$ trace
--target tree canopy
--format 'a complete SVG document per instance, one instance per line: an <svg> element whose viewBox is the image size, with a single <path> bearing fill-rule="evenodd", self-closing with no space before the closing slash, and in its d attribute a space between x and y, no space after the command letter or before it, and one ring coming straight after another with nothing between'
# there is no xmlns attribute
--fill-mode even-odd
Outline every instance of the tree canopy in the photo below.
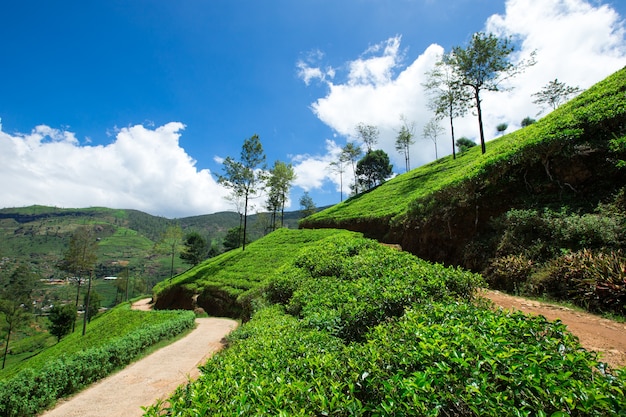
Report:
<svg viewBox="0 0 626 417"><path fill-rule="evenodd" d="M360 189L369 190L382 183L391 176L393 167L390 163L388 154L381 150L374 150L369 152L358 162L356 171L358 178L358 182Z"/></svg>
<svg viewBox="0 0 626 417"><path fill-rule="evenodd" d="M529 61L522 61L516 64L512 63L510 57L514 50L514 46L510 38L500 38L491 33L476 32L465 48L457 46L453 48L448 62L451 66L460 85L472 94L477 114L479 126L481 150L484 155L486 151L485 139L482 116L481 99L481 91L502 91L502 82L507 79L522 71L528 66L534 64L534 52Z"/></svg>
<svg viewBox="0 0 626 417"><path fill-rule="evenodd" d="M583 91L578 87L573 87L557 80L559 79L553 79L538 92L531 95L536 98L533 103L540 105L543 111L546 105L551 107L553 110L573 96Z"/></svg>
<svg viewBox="0 0 626 417"><path fill-rule="evenodd" d="M182 251L179 256L185 262L193 266L197 265L208 257L208 249L209 251L207 240L196 231L192 231L185 236Z"/></svg>

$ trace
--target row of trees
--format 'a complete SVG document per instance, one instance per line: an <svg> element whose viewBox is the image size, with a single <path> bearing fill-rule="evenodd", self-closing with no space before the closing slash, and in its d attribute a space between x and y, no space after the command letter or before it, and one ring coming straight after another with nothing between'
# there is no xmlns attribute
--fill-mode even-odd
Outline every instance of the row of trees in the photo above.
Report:
<svg viewBox="0 0 626 417"><path fill-rule="evenodd" d="M441 120L445 118L449 120L452 143L453 158L456 158L455 149L454 119L465 116L471 108L475 109L478 121L480 142L482 153L486 152L485 136L483 127L481 94L485 91L507 91L502 83L536 63L534 51L529 58L513 64L509 58L514 51L514 45L510 38L499 38L493 34L479 32L474 34L466 47L455 46L451 52L443 55L432 70L427 73L427 80L423 85L430 96L429 107L435 114L434 120ZM533 94L533 102L541 107L542 112L547 106L554 110L561 104L582 90L577 87L572 87L555 79L547 84L538 92ZM427 124L424 135L435 139L436 127ZM502 135L508 127L507 123L500 123L495 130ZM522 127L535 122L530 117L522 120Z"/></svg>
<svg viewBox="0 0 626 417"><path fill-rule="evenodd" d="M443 55L431 71L426 74L426 81L423 85L429 96L428 106L435 116L424 125L422 137L433 142L435 149L435 158L438 159L438 140L445 133L440 121L446 118L449 122L452 145L452 156L456 159L456 148L463 152L476 144L467 138L455 139L454 119L465 116L470 109L475 108L478 121L481 150L484 155L486 148L482 112L482 100L481 96L484 91L506 91L503 82L520 73L530 66L535 65L535 53L514 65L509 58L514 51L514 46L510 38L499 38L493 34L479 32L474 34L466 47L455 46L451 52ZM367 190L382 182L391 175L391 166L388 162L388 156L381 150L374 151L373 146L377 141L379 130L374 126L361 123L356 126L356 135L366 148L365 158L359 159L363 153L357 142L348 142L342 149L337 160L330 164L331 171L340 175L341 200L343 200L343 175L348 162L352 167L354 178L351 188L354 193ZM581 91L579 87L571 87L555 79L533 95L535 103L543 109L548 106L554 109L571 97ZM395 149L404 156L406 172L410 170L410 148L415 142L415 125L401 114L401 126L396 136ZM498 134L502 135L508 127L508 123L500 123L496 128ZM528 117L521 121L522 127L534 123L534 119Z"/></svg>
<svg viewBox="0 0 626 417"><path fill-rule="evenodd" d="M350 141L342 148L336 161L331 162L329 166L332 172L339 174L340 180L340 188L341 200L343 200L343 175L348 165L351 166L354 179L351 185L352 192L356 194L360 192L369 190L385 182L392 174L393 167L387 153L380 149L374 149L379 137L379 131L376 126L359 123L355 128L356 133L360 140L366 147L365 155L363 155L363 150L357 141ZM406 127L405 136L406 141L401 148L406 150L407 165L408 163L408 148L413 142L409 127Z"/></svg>
<svg viewBox="0 0 626 417"><path fill-rule="evenodd" d="M283 227L284 223L284 210L292 184L296 176L292 165L276 160L272 168L267 169L266 158L259 136L255 134L244 141L239 160L229 157L224 160L223 166L224 174L218 176L218 183L231 190L229 198L235 205L240 215L240 222L238 244L244 251L249 239L247 235L248 229L247 223L251 200L257 198L266 193L267 199L267 208L271 215L270 230L274 230L278 227ZM280 213L280 226L278 220Z"/></svg>

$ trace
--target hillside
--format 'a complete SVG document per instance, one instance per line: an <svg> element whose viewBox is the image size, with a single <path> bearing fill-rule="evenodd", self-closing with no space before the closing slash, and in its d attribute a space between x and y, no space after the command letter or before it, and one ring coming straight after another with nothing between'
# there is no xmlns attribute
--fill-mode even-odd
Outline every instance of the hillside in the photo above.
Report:
<svg viewBox="0 0 626 417"><path fill-rule="evenodd" d="M611 140L624 140L626 129L626 69L622 69L532 125L488 142L487 153L482 156L478 147L454 158L448 156L396 177L370 192L358 195L303 220L299 225L306 228L331 227L359 231L370 237L389 242L401 244L403 248L423 258L455 264L463 264L463 248L475 236L485 231L492 219L513 208L564 206L591 212L599 202L608 200L625 185L626 171L616 168L616 159L624 159L624 146L617 153L611 149Z"/></svg>

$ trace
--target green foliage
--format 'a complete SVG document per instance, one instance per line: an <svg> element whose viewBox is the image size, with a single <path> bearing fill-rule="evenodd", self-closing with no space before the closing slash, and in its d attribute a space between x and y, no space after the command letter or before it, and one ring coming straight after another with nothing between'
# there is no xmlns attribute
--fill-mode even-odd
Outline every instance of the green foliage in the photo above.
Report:
<svg viewBox="0 0 626 417"><path fill-rule="evenodd" d="M489 265L483 273L487 282L491 288L498 289L510 292L520 293L526 282L529 278L533 271L533 262L523 255L508 255L502 257L494 258L490 261Z"/></svg>
<svg viewBox="0 0 626 417"><path fill-rule="evenodd" d="M194 266L198 264L202 261L207 258L208 252L208 242L197 232L190 232L185 237L183 245L183 249L180 254L180 258L187 263Z"/></svg>
<svg viewBox="0 0 626 417"><path fill-rule="evenodd" d="M495 227L498 231L499 241L497 245L497 254L503 255L520 253L537 261L544 261L550 259L564 250L576 251L585 248L589 249L620 246L624 240L624 217L617 213L586 213L582 214L570 213L565 210L555 212L547 209L542 212L535 210L522 210L512 209L496 221Z"/></svg>
<svg viewBox="0 0 626 417"><path fill-rule="evenodd" d="M301 197L299 201L299 202L301 209L302 215L303 217L307 217L315 213L316 211L316 207L314 202L312 198L308 193L306 190L305 192Z"/></svg>
<svg viewBox="0 0 626 417"><path fill-rule="evenodd" d="M193 326L195 315L191 312L170 311L166 312L149 312L129 311L127 305L111 311L100 319L92 323L87 336L83 337L75 333L65 338L56 345L29 361L27 366L21 366L19 371L12 369L12 373L0 380L0 416L34 416L43 409L53 404L56 399L66 396L126 365L147 348L162 340L170 338Z"/></svg>
<svg viewBox="0 0 626 417"><path fill-rule="evenodd" d="M246 251L233 250L210 259L176 277L169 282L162 282L153 288L156 303L159 308L169 308L168 304L160 304L178 292L181 287L188 292L204 295L199 300L207 299L211 303L211 293L219 294L220 299L224 302L237 306L236 310L247 311L251 307L247 304L249 299L247 294L256 290L282 265L292 259L296 252L303 248L329 236L339 234L353 237L358 235L351 232L328 229L324 230L292 230L284 228L275 231L249 245ZM210 305L201 305L205 310L210 311Z"/></svg>
<svg viewBox="0 0 626 417"><path fill-rule="evenodd" d="M77 317L77 310L75 305L71 304L66 304L64 305L56 305L51 309L49 317L50 323L50 333L57 338L57 341L62 341L60 340L72 331L72 327Z"/></svg>
<svg viewBox="0 0 626 417"><path fill-rule="evenodd" d="M475 146L477 145L475 142L467 138L463 137L460 138L455 141L455 145L458 149L459 153L463 153Z"/></svg>
<svg viewBox="0 0 626 417"><path fill-rule="evenodd" d="M99 293L92 290L89 294L89 300L87 300L87 292L83 299L83 305L85 306L89 304L87 320L90 321L98 314L102 302L102 298Z"/></svg>
<svg viewBox="0 0 626 417"><path fill-rule="evenodd" d="M425 302L415 304L395 319L389 319L370 329L362 342L346 344L323 329L313 329L274 306L259 311L250 322L236 330L229 338L230 346L204 365L200 379L178 389L168 400L146 408L145 416L250 415L302 416L315 415L351 416L373 415L414 416L460 416L543 415L606 416L619 414L626 407L623 392L626 376L622 371L611 372L590 353L584 350L561 322L550 323L543 318L492 310L465 302L453 303Z"/></svg>
<svg viewBox="0 0 626 417"><path fill-rule="evenodd" d="M390 164L389 157L382 149L368 151L362 159L358 161L356 171L358 187L356 189L363 191L369 190L385 182L392 175L392 165Z"/></svg>
<svg viewBox="0 0 626 417"><path fill-rule="evenodd" d="M564 254L550 262L533 276L532 281L534 292L539 295L546 295L559 300L566 300L594 312L605 312L626 315L626 257L620 252L611 251L606 253L584 249L579 251Z"/></svg>
<svg viewBox="0 0 626 417"><path fill-rule="evenodd" d="M337 236L328 238L309 248L302 250L295 260L292 268L282 269L276 278L270 279L267 294L270 300L283 300L287 311L301 318L306 326L326 331L346 341L361 340L369 328L391 317L401 315L406 307L426 299L471 298L474 290L482 281L478 276L467 272L430 264L404 252L399 252L367 239ZM285 278L297 277L292 295L288 296L289 288L285 286Z"/></svg>

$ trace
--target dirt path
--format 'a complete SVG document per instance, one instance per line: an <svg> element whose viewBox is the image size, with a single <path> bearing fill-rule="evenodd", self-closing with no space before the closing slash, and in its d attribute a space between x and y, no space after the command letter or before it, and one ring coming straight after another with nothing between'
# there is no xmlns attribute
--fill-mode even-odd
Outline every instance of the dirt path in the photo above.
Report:
<svg viewBox="0 0 626 417"><path fill-rule="evenodd" d="M626 367L626 323L620 323L587 313L577 311L564 307L513 296L496 291L485 291L482 295L493 301L496 305L506 309L513 309L520 310L526 313L543 315L549 320L560 319L574 335L578 337L583 347L601 353L600 359L613 367Z"/></svg>
<svg viewBox="0 0 626 417"><path fill-rule="evenodd" d="M125 417L142 416L143 410L139 407L153 404L158 398L165 399L180 385L198 377L199 373L198 365L204 363L208 357L223 347L222 339L238 325L234 320L219 318L201 318L196 320L197 327L185 337L128 366L120 371L98 382L71 398L59 402L55 408L43 414L42 417ZM143 300L132 307L139 309L149 309L148 303Z"/></svg>

